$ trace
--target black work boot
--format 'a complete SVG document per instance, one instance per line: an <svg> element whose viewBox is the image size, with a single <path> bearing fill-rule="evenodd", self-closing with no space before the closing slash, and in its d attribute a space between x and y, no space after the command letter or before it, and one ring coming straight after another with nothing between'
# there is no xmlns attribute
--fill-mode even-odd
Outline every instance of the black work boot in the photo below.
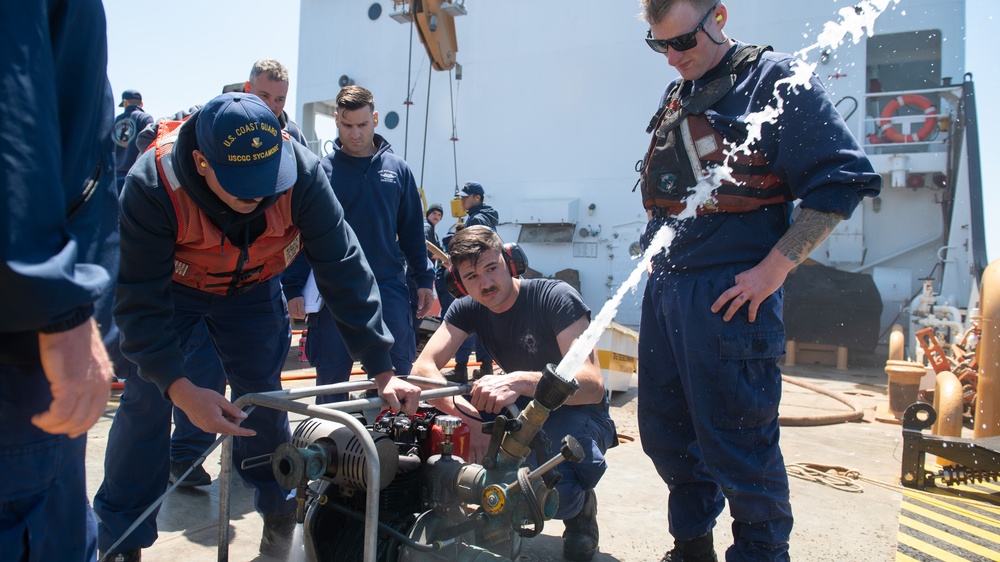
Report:
<svg viewBox="0 0 1000 562"><path fill-rule="evenodd" d="M277 558L286 558L290 549L296 523L295 512L285 514L263 514L264 524L259 550L261 554Z"/></svg>
<svg viewBox="0 0 1000 562"><path fill-rule="evenodd" d="M475 378L477 379L486 376L493 375L493 364L492 360L482 362L479 370L477 370Z"/></svg>
<svg viewBox="0 0 1000 562"><path fill-rule="evenodd" d="M102 552L100 552L98 556L98 560L103 560L107 555L106 562L141 562L141 548L127 551L109 554Z"/></svg>
<svg viewBox="0 0 1000 562"><path fill-rule="evenodd" d="M468 381L469 378L468 373L468 368L467 364L461 363L463 364L456 363L456 364L451 375L448 379L454 382L464 383Z"/></svg>
<svg viewBox="0 0 1000 562"><path fill-rule="evenodd" d="M707 534L688 541L680 541L675 539L674 544L674 548L666 553L660 562L719 562L714 550L713 534L710 530Z"/></svg>
<svg viewBox="0 0 1000 562"><path fill-rule="evenodd" d="M568 560L577 561L590 561L598 550L599 542L599 532L597 520L597 503L595 491L591 489L586 492L585 504L577 515L564 521L565 529L563 536L563 557Z"/></svg>
<svg viewBox="0 0 1000 562"><path fill-rule="evenodd" d="M206 486L210 485L212 481L211 477L201 464L192 470L180 483L178 487L191 487ZM170 484L172 484L183 476L186 471L194 464L194 460L184 461L179 462L171 461L171 465L169 477Z"/></svg>

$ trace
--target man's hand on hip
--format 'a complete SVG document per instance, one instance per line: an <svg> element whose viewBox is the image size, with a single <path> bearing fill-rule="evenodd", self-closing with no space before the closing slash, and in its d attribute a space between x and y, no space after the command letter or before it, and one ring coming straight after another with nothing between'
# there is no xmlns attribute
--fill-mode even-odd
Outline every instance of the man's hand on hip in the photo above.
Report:
<svg viewBox="0 0 1000 562"><path fill-rule="evenodd" d="M735 275L735 285L723 293L713 304L710 310L714 313L719 313L729 303L722 319L728 323L742 306L747 305L748 320L752 323L756 320L758 310L760 306L767 298L781 287L789 271L795 266L792 262L775 250L772 250L762 262L750 269Z"/></svg>

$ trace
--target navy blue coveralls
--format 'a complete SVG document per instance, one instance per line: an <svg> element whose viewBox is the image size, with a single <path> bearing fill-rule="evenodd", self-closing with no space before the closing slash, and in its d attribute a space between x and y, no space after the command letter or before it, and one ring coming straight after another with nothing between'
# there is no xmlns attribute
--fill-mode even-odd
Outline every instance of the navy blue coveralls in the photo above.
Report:
<svg viewBox="0 0 1000 562"><path fill-rule="evenodd" d="M31 417L48 409L53 396L39 360L38 331L66 331L94 317L103 327L111 323L111 283L118 263L117 206L111 137L114 113L114 98L106 75L107 55L106 26L103 4L96 0L72 2L53 0L27 4L10 1L0 3L0 162L0 287L0 483L0 558L33 562L93 560L96 554L96 523L87 497L85 471L86 435L74 438L46 433L31 423ZM82 195L92 180L93 193L88 199Z"/></svg>
<svg viewBox="0 0 1000 562"><path fill-rule="evenodd" d="M792 520L787 478L779 445L778 407L781 393L780 369L776 363L784 351L781 288L761 303L755 322L749 323L745 306L727 323L709 309L715 300L736 282L734 276L759 264L789 227L792 203L765 206L751 212L706 214L680 222L672 217L651 219L643 235L646 244L664 223L678 229L668 252L658 254L644 294L639 338L638 417L642 446L670 490L668 507L669 531L676 540L686 541L708 534L728 499L734 523L735 544L727 551L727 560L786 560ZM764 153L772 171L786 182L803 207L849 217L863 197L877 195L881 181L815 75L808 90L780 88L786 107L777 124L765 124L754 150ZM757 63L745 68L728 94L704 113L711 125L731 143L746 139L744 116L774 104L775 82L792 75L790 55L766 52ZM718 66L724 66L740 44L735 45Z"/></svg>
<svg viewBox="0 0 1000 562"><path fill-rule="evenodd" d="M196 374L184 370L185 350L195 326L204 322L224 365L234 400L247 393L281 389L280 371L289 350L291 329L279 281L275 276L233 296L201 291L172 281L177 218L156 167L155 150L143 153L127 178L121 201L122 233L122 266L119 278L115 315L122 329L122 351L139 366L139 376L128 378L110 433L105 461L105 478L93 503L100 519L99 546L104 551L167 489L171 403L166 400L169 386L183 376L204 387ZM181 126L174 150L173 169L192 199L227 234L225 251L237 251L233 238L248 243L249 232L265 225L254 221L281 197L291 197L291 214L300 231L303 250L315 272L320 293L332 303L341 329L350 348L372 374L391 370L388 350L392 342L383 322L374 278L315 155L296 142L286 141L281 150L293 150L298 170L297 183L288 191L264 199L253 213L239 217L212 194L188 156L196 146L197 113ZM238 469L243 459L271 453L290 437L286 413L259 407L241 424L258 432L255 437L234 439L233 461L243 481L255 489L255 508L265 514L291 513L295 508L289 492L278 487L270 467ZM155 511L115 550L124 551L151 546L157 536Z"/></svg>
<svg viewBox="0 0 1000 562"><path fill-rule="evenodd" d="M430 289L433 282L433 272L428 263L424 236L422 207L412 172L406 162L392 152L389 143L379 135L374 135L374 144L379 147L373 157L353 157L342 151L338 138L334 152L322 160L323 169L344 209L345 218L355 233L376 278L381 299L383 318L394 340L390 353L395 373L400 376L408 375L415 356L415 338L407 279L407 267L412 272L418 287ZM354 360L348 350L329 312L329 306L325 305L318 313L309 315L306 354L312 366L316 368L318 385L341 383L349 379ZM296 260L283 276L286 298L300 297L309 270L301 260ZM346 399L345 393L317 397L317 403L331 403Z"/></svg>

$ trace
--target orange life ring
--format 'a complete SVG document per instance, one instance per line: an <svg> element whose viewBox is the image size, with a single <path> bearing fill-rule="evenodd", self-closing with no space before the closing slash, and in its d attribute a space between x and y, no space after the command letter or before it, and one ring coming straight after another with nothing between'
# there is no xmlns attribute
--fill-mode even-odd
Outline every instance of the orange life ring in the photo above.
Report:
<svg viewBox="0 0 1000 562"><path fill-rule="evenodd" d="M915 142L924 140L930 136L937 124L937 109L928 99L920 95L906 94L892 99L883 110L879 122L881 135L892 142L901 143ZM916 133L904 135L893 127L891 119L899 108L905 105L914 106L922 110L927 116L922 127Z"/></svg>

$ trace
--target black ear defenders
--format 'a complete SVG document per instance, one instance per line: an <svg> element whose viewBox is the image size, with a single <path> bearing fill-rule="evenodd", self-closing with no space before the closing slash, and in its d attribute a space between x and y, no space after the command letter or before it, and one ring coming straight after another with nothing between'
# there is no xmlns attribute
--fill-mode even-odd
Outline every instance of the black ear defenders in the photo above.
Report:
<svg viewBox="0 0 1000 562"><path fill-rule="evenodd" d="M503 245L502 255L506 263L507 267L512 277L517 277L523 274L528 268L528 259L522 248L517 243L507 243ZM445 280L449 293L457 299L467 295L468 293L465 288L455 267L453 265L445 271Z"/></svg>

